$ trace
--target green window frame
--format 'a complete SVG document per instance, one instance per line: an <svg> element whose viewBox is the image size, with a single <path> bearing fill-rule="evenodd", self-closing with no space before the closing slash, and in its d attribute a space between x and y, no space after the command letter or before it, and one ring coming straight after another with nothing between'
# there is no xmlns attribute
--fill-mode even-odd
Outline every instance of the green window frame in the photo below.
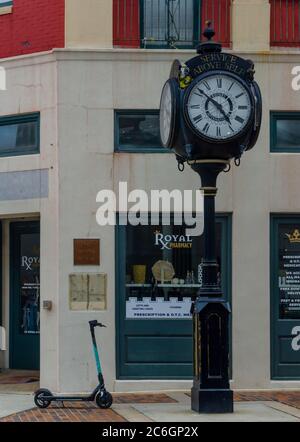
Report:
<svg viewBox="0 0 300 442"><path fill-rule="evenodd" d="M285 120L292 121L297 121L300 128L300 112L280 111L270 111L270 153L300 153L300 131L299 134L299 145L292 146L286 145L280 142L278 135L277 126L278 122Z"/></svg>
<svg viewBox="0 0 300 442"><path fill-rule="evenodd" d="M186 0L176 0L176 5L173 0L161 0L157 3L149 2L148 9L146 3L147 0L140 0L140 28L141 48L156 49L164 48L173 49L194 49L199 43L201 31L201 0L191 0L193 9L192 39L188 39L188 23L184 23L186 27L182 28L182 23L179 23L187 12L186 10L190 5L186 3ZM152 18L154 22L151 24L152 30L158 25L158 29L153 34L153 36L147 36L146 26L145 22L148 21L148 27ZM162 10L159 9L156 18L154 6L158 7L162 6ZM151 19L146 16L147 12L152 14ZM165 29L162 27L165 19ZM163 17L161 15L163 9L164 10Z"/></svg>
<svg viewBox="0 0 300 442"><path fill-rule="evenodd" d="M35 143L31 146L26 146L18 145L13 148L13 146L6 147L0 147L0 157L19 156L37 154L40 152L40 112L27 114L7 116L0 117L0 139L1 137L1 128L7 128L14 125L30 123L34 123L34 139Z"/></svg>
<svg viewBox="0 0 300 442"><path fill-rule="evenodd" d="M120 124L120 120L125 117L131 118L135 116L139 117L146 116L157 116L158 132L159 130L159 110L129 110L115 110L115 129L114 131L115 135L115 139L114 143L115 147L115 152L140 153L168 153L168 150L160 144L149 145L146 141L145 144L133 143L123 143L120 139L120 133L121 129Z"/></svg>
<svg viewBox="0 0 300 442"><path fill-rule="evenodd" d="M5 7L14 5L13 4L13 0L0 0L0 7Z"/></svg>

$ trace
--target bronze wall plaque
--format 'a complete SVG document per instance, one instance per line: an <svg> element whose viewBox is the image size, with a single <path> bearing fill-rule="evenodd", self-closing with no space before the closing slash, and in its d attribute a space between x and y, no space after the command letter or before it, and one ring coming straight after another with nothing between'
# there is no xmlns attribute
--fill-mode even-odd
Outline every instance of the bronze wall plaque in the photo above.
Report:
<svg viewBox="0 0 300 442"><path fill-rule="evenodd" d="M82 265L80 266L89 265L100 265L100 239L74 239L74 265Z"/></svg>

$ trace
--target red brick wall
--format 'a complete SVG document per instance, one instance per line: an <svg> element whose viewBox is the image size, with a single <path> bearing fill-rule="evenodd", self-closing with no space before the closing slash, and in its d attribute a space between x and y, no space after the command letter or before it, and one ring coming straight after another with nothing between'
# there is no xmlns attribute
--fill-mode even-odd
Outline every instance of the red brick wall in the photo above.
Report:
<svg viewBox="0 0 300 442"><path fill-rule="evenodd" d="M0 15L0 58L50 50L53 48L64 47L65 43L65 0L13 0L13 13L5 15Z"/></svg>

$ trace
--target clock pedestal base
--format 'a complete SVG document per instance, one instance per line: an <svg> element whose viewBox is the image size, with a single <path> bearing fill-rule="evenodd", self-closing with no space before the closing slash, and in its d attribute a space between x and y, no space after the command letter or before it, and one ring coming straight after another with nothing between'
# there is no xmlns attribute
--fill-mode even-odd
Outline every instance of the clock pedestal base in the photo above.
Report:
<svg viewBox="0 0 300 442"><path fill-rule="evenodd" d="M191 396L192 410L199 413L233 413L234 409L233 404L233 391L228 389L200 389L196 387L192 387Z"/></svg>

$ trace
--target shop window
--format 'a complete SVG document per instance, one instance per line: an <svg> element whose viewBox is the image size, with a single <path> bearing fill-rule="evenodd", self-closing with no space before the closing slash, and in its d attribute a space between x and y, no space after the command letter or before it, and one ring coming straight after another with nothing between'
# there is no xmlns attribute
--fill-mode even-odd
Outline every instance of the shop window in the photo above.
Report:
<svg viewBox="0 0 300 442"><path fill-rule="evenodd" d="M115 116L115 151L136 152L152 153L159 152L167 152L167 150L162 147L160 139L159 120L159 111L116 111Z"/></svg>
<svg viewBox="0 0 300 442"><path fill-rule="evenodd" d="M117 379L184 379L191 378L193 373L192 356L193 352L191 304L202 284L202 269L201 262L204 250L203 236L187 237L185 225L174 225L174 217L167 225L163 225L162 219L157 220L157 225L150 225L150 219L146 225L118 225L116 229L116 271L117 359ZM216 226L216 251L219 277L221 281L224 297L230 301L231 293L231 226L230 215L217 215ZM148 218L141 215L143 221Z"/></svg>
<svg viewBox="0 0 300 442"><path fill-rule="evenodd" d="M300 112L271 112L270 126L271 130L270 136L271 144L270 148L272 152L300 152Z"/></svg>
<svg viewBox="0 0 300 442"><path fill-rule="evenodd" d="M10 156L34 154L39 152L39 126L40 128L39 120L40 118L38 112L33 114L19 115L16 116L0 117L0 156Z"/></svg>
<svg viewBox="0 0 300 442"><path fill-rule="evenodd" d="M186 236L186 225L175 225L171 220L171 225L141 226L127 226L126 255L126 319L190 319L191 300L195 299L198 291L202 284L202 276L201 253L203 249L203 236ZM220 248L221 226L217 223L217 234L219 277L221 283L221 261Z"/></svg>

